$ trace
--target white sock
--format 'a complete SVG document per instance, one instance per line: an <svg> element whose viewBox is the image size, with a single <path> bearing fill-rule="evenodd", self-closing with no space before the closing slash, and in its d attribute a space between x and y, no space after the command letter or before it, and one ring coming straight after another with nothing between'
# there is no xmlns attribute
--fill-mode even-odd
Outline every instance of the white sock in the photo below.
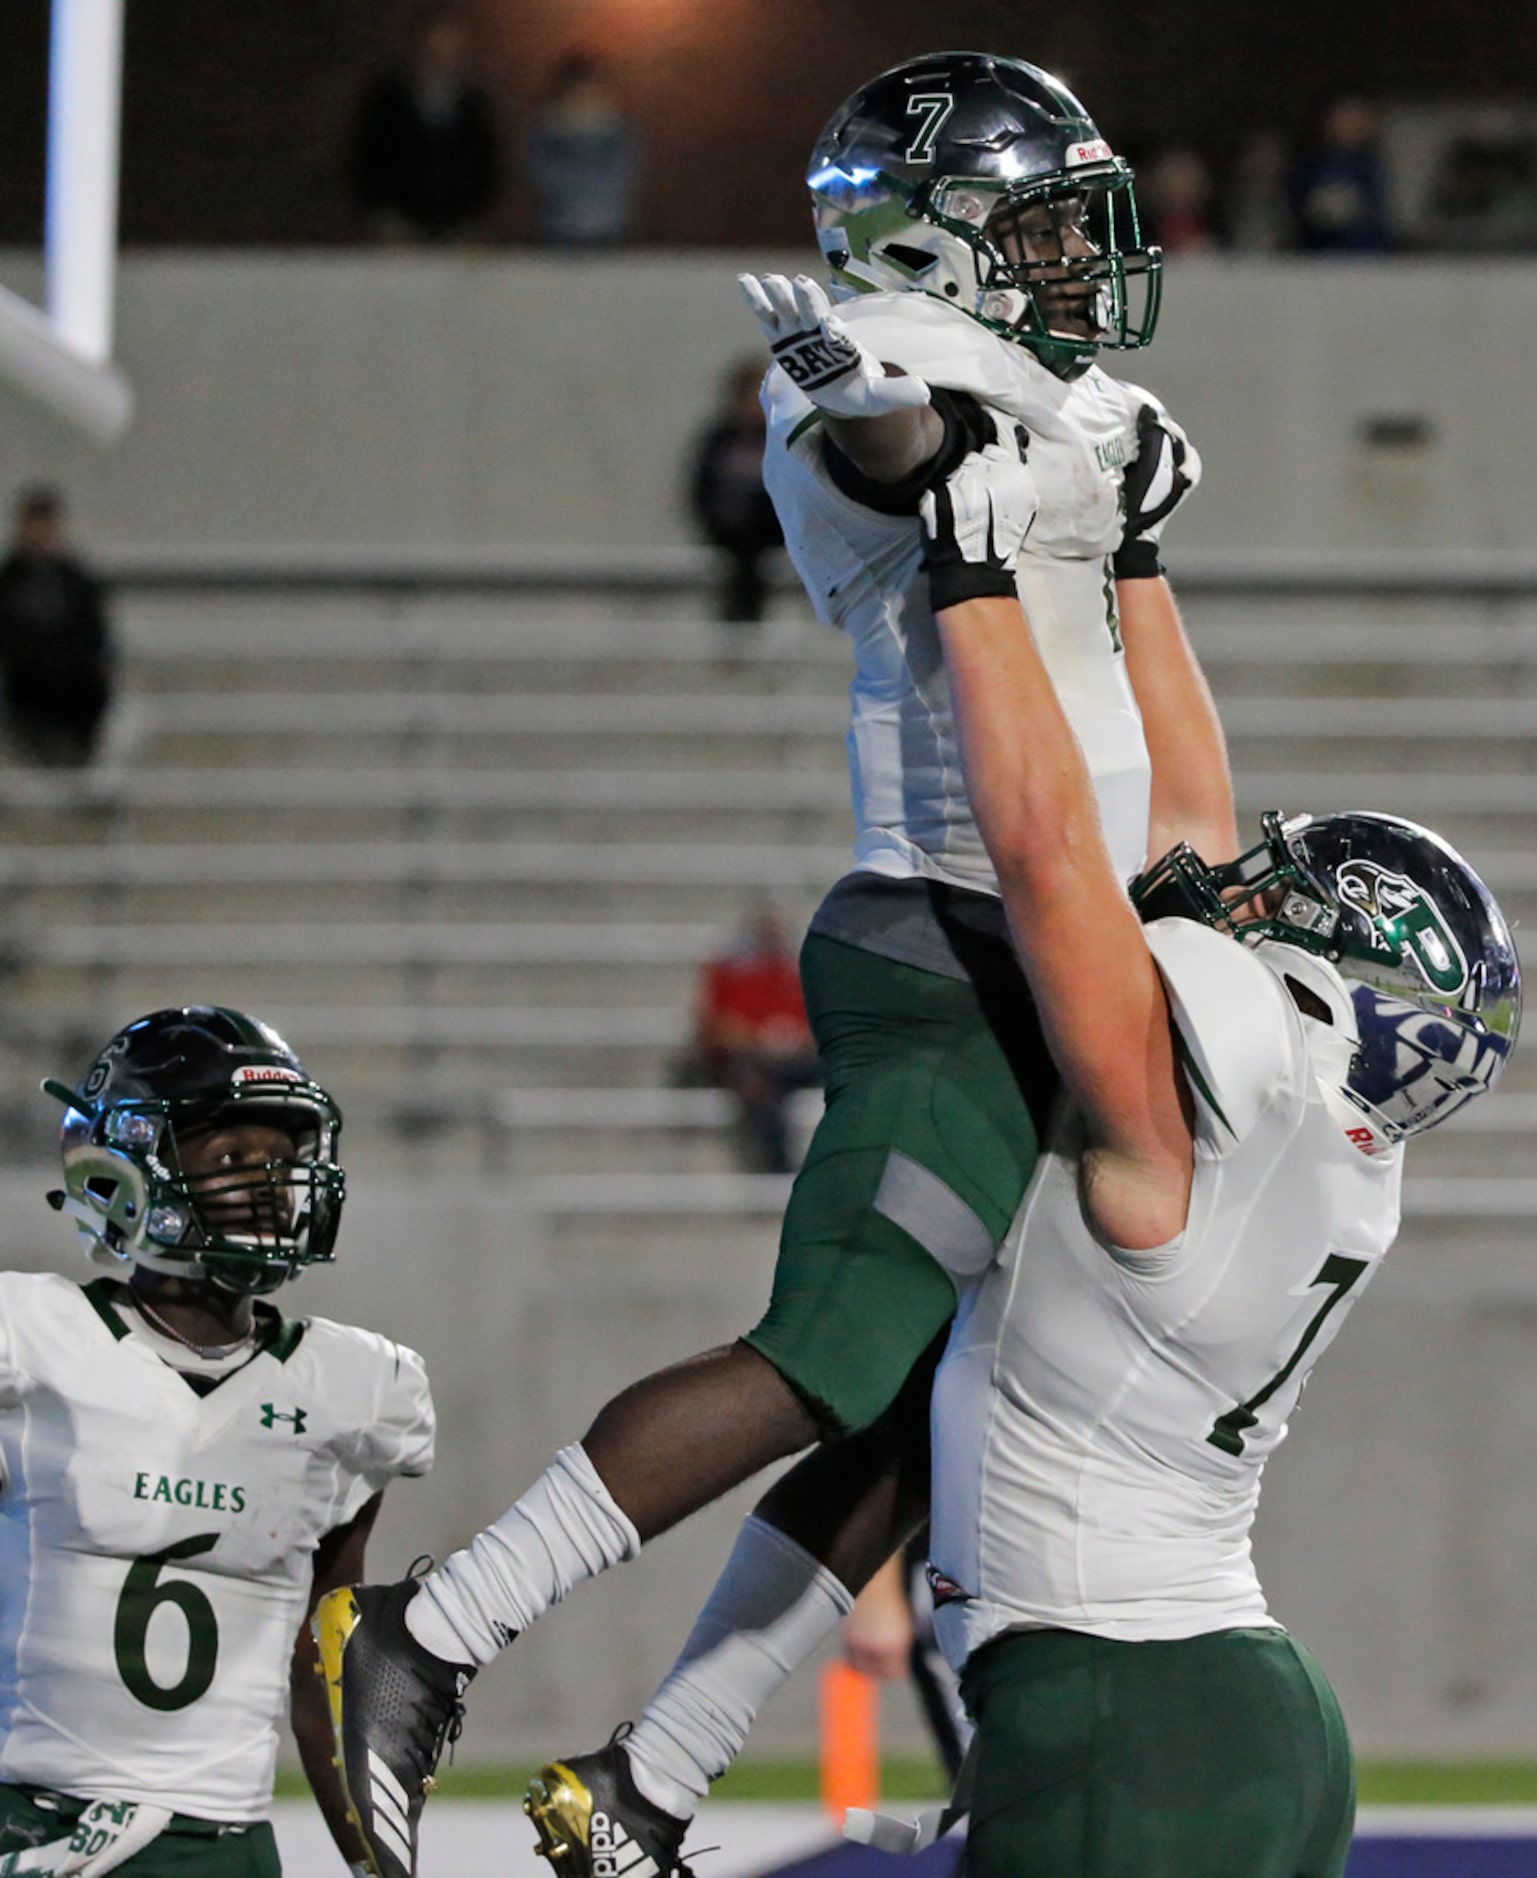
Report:
<svg viewBox="0 0 1537 1878"><path fill-rule="evenodd" d="M543 1475L504 1515L427 1577L404 1611L407 1629L424 1648L446 1660L484 1665L576 1584L637 1555L641 1544L637 1530L613 1499L580 1444L564 1448Z"/></svg>
<svg viewBox="0 0 1537 1878"><path fill-rule="evenodd" d="M676 1818L690 1819L710 1785L733 1762L763 1704L836 1627L852 1607L853 1597L837 1578L800 1545L754 1514L747 1520L682 1654L625 1743L635 1781L644 1796Z"/></svg>

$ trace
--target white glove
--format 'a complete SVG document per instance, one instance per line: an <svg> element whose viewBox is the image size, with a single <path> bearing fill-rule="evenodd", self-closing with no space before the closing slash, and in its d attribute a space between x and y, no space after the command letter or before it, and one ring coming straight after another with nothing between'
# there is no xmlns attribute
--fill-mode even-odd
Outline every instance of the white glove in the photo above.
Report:
<svg viewBox="0 0 1537 1878"><path fill-rule="evenodd" d="M749 307L761 328L777 363L815 405L832 415L851 418L869 418L930 403L930 393L925 381L911 376L887 376L881 362L856 341L833 311L825 290L810 277L742 274L737 278Z"/></svg>
<svg viewBox="0 0 1537 1878"><path fill-rule="evenodd" d="M970 599L990 596L1011 597L1016 591L1012 570L1037 513L1038 500L1033 478L1016 443L996 441L967 456L951 474L925 492L918 507L925 540L924 565L930 574L930 600L936 612Z"/></svg>
<svg viewBox="0 0 1537 1878"><path fill-rule="evenodd" d="M85 1808L70 1836L0 1858L0 1878L13 1878L13 1874L28 1874L32 1878L102 1878L149 1844L169 1824L172 1810L145 1802L97 1800Z"/></svg>
<svg viewBox="0 0 1537 1878"><path fill-rule="evenodd" d="M935 1842L945 1808L937 1806L923 1810L913 1821L856 1808L848 1808L845 1813L843 1836L852 1842L868 1845L877 1850L904 1855L916 1854Z"/></svg>
<svg viewBox="0 0 1537 1878"><path fill-rule="evenodd" d="M373 1868L365 1861L350 1863L348 1868L353 1878L374 1878Z"/></svg>

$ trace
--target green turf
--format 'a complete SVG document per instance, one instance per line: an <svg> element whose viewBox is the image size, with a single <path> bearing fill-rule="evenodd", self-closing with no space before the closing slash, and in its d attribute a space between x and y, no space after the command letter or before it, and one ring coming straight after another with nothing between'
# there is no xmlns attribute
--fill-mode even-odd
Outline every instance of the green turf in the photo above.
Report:
<svg viewBox="0 0 1537 1878"><path fill-rule="evenodd" d="M1537 1762L1492 1761L1459 1763L1365 1762L1357 1770L1362 1804L1537 1804ZM783 1762L747 1758L719 1782L714 1792L721 1798L768 1801L814 1799L819 1789L815 1762ZM493 1768L462 1765L442 1769L438 1789L446 1797L464 1799L521 1797L532 1767ZM888 1800L919 1801L943 1797L943 1781L933 1761L920 1757L887 1759L882 1772L882 1797ZM287 1798L306 1792L301 1774L279 1774L278 1794Z"/></svg>
<svg viewBox="0 0 1537 1878"><path fill-rule="evenodd" d="M1362 1804L1537 1804L1537 1764L1517 1761L1494 1761L1459 1763L1363 1763L1357 1772Z"/></svg>

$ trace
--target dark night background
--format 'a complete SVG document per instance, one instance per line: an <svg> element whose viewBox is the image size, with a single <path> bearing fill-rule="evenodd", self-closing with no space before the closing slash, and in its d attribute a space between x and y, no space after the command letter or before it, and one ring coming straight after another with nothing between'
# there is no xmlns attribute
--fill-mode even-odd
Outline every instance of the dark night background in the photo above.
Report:
<svg viewBox="0 0 1537 1878"><path fill-rule="evenodd" d="M1258 128L1299 135L1319 94L1343 85L1378 100L1509 99L1537 95L1537 9L1300 0L1264 6L1176 0L1134 7L1121 0L1080 0L1050 9L971 0L660 0L464 0L476 30L479 64L513 151L555 57L577 44L608 58L647 149L637 238L658 245L800 243L807 230L800 174L809 143L830 109L860 81L901 58L947 45L1012 52L1058 72L1081 93L1110 138L1134 157L1167 142L1196 143L1222 164ZM414 12L403 0L127 0L122 238L132 244L333 244L354 238L342 167L347 125L358 88L396 53ZM9 0L0 19L0 244L40 240L48 19L46 0ZM498 239L525 239L528 225L514 175L494 230Z"/></svg>

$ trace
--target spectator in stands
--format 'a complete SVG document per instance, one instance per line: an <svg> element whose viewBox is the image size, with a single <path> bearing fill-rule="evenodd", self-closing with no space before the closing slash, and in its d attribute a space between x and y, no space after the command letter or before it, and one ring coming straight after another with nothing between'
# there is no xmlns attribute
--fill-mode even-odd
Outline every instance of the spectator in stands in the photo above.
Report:
<svg viewBox="0 0 1537 1878"><path fill-rule="evenodd" d="M1530 250L1537 246L1537 140L1530 127L1516 122L1502 123L1498 116L1452 137L1442 152L1427 193L1429 216L1434 225L1434 246L1469 249Z"/></svg>
<svg viewBox="0 0 1537 1878"><path fill-rule="evenodd" d="M112 697L114 655L104 585L73 552L68 539L64 498L56 489L39 486L24 490L18 499L8 555L0 566L0 673L8 732L18 754L28 761L57 766L83 766L91 760L100 724Z"/></svg>
<svg viewBox="0 0 1537 1878"><path fill-rule="evenodd" d="M1393 245L1388 214L1386 173L1379 146L1377 113L1370 103L1356 93L1344 92L1327 97L1317 113L1313 134L1296 156L1291 167L1288 192L1297 246L1309 253L1362 255L1386 252Z"/></svg>
<svg viewBox="0 0 1537 1878"><path fill-rule="evenodd" d="M586 49L574 48L563 55L552 72L543 103L527 140L526 158L533 191L537 239L547 245L564 248L602 248L622 245L631 238L633 196L638 156L637 136L622 107L602 59Z"/></svg>
<svg viewBox="0 0 1537 1878"><path fill-rule="evenodd" d="M1287 201L1288 159L1286 138L1275 127L1261 126L1248 136L1238 152L1225 218L1231 245L1237 251L1251 253L1276 253L1285 249L1291 242L1291 219Z"/></svg>
<svg viewBox="0 0 1537 1878"><path fill-rule="evenodd" d="M783 541L783 532L762 480L766 422L759 396L765 361L755 356L739 359L726 374L720 408L696 442L690 469L689 494L692 511L705 538L721 550L724 573L718 605L721 620L735 624L761 621L768 594L763 562Z"/></svg>
<svg viewBox="0 0 1537 1878"><path fill-rule="evenodd" d="M1210 252L1220 244L1215 217L1215 187L1211 165L1203 152L1189 144L1165 147L1139 170L1138 206L1143 209L1146 235L1170 255Z"/></svg>
<svg viewBox="0 0 1537 1878"><path fill-rule="evenodd" d="M350 157L353 198L370 237L382 241L438 242L467 239L480 230L498 198L501 180L498 136L491 97L471 76L469 29L452 5L433 5L418 18L406 64L381 75L362 95L354 124Z"/></svg>
<svg viewBox="0 0 1537 1878"><path fill-rule="evenodd" d="M772 907L760 903L751 910L738 943L727 953L704 963L696 994L692 1071L705 1082L731 1091L737 1097L750 1170L775 1174L793 1171L786 1109L792 1093L819 1084L821 1071L804 1004L795 956L786 943L781 922Z"/></svg>

